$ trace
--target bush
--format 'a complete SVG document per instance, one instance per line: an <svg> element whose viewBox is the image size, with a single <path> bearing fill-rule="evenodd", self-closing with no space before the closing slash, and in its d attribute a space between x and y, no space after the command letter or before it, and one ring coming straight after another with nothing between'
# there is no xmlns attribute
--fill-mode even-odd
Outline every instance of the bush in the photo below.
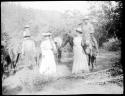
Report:
<svg viewBox="0 0 125 96"><path fill-rule="evenodd" d="M120 50L121 46L121 41L113 38L112 38L107 41L108 42L103 43L103 48L109 51L115 51Z"/></svg>

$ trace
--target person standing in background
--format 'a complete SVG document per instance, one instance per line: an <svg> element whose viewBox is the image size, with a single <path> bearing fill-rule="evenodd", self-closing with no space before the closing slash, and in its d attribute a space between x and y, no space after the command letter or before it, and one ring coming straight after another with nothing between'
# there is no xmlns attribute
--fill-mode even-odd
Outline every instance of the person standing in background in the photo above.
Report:
<svg viewBox="0 0 125 96"><path fill-rule="evenodd" d="M31 34L29 28L31 27L28 25L26 25L24 29L23 35L23 39L21 52L23 60L23 62L24 66L28 66L32 68L33 68L34 65L36 65L36 51L35 44L34 40L31 39Z"/></svg>
<svg viewBox="0 0 125 96"><path fill-rule="evenodd" d="M94 59L96 58L98 51L98 46L97 41L94 36L94 31L95 33L94 26L92 24L90 19L88 18L84 19L83 18L83 23L81 27L83 34L83 38L82 43L83 49L84 49L88 59L88 63L90 67L91 65L93 70L93 64L95 60Z"/></svg>
<svg viewBox="0 0 125 96"><path fill-rule="evenodd" d="M82 32L81 31L77 31L77 29L75 35L74 33L73 43L74 47L73 45L73 51L74 55L73 58L73 62L72 73L74 74L86 72L89 72L89 68L87 58L85 53L81 45L82 39Z"/></svg>
<svg viewBox="0 0 125 96"><path fill-rule="evenodd" d="M39 70L40 74L48 77L51 76L49 77L57 75L56 74L56 60L54 54L55 51L56 53L56 47L51 37L51 33L49 32L46 33L43 33L42 36L44 36L44 40L42 41L40 45L42 56L41 55L40 65L40 69Z"/></svg>

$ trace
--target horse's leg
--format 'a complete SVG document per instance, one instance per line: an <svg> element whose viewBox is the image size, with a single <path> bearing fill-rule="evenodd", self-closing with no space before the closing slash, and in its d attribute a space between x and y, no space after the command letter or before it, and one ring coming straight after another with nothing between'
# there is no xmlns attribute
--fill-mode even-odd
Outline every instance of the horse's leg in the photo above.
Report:
<svg viewBox="0 0 125 96"><path fill-rule="evenodd" d="M93 65L92 60L92 56L90 54L89 60L90 58L90 62L91 70L93 70Z"/></svg>
<svg viewBox="0 0 125 96"><path fill-rule="evenodd" d="M93 70L93 58L92 53L92 49L90 47L90 52L89 56L90 62L91 70Z"/></svg>
<svg viewBox="0 0 125 96"><path fill-rule="evenodd" d="M88 55L89 62L89 66L92 71L94 67L93 66L93 60L92 62L93 56L92 58L91 54Z"/></svg>
<svg viewBox="0 0 125 96"><path fill-rule="evenodd" d="M94 62L93 60L94 69L96 66L96 57L94 57Z"/></svg>
<svg viewBox="0 0 125 96"><path fill-rule="evenodd" d="M62 57L62 50L60 50L60 61Z"/></svg>
<svg viewBox="0 0 125 96"><path fill-rule="evenodd" d="M11 64L11 69L14 69L15 67L15 61L12 61Z"/></svg>
<svg viewBox="0 0 125 96"><path fill-rule="evenodd" d="M13 61L13 73L16 73L16 63L17 62Z"/></svg>
<svg viewBox="0 0 125 96"><path fill-rule="evenodd" d="M14 60L13 65L13 73L17 72L16 71L16 62Z"/></svg>
<svg viewBox="0 0 125 96"><path fill-rule="evenodd" d="M37 60L37 66L39 66L40 58L41 60L42 54L40 53L38 53L36 58Z"/></svg>
<svg viewBox="0 0 125 96"><path fill-rule="evenodd" d="M90 54L86 55L88 56L88 65L91 66L91 58Z"/></svg>
<svg viewBox="0 0 125 96"><path fill-rule="evenodd" d="M37 56L35 57L36 65L38 64L38 57Z"/></svg>
<svg viewBox="0 0 125 96"><path fill-rule="evenodd" d="M38 62L39 56L35 56L36 67L38 64Z"/></svg>
<svg viewBox="0 0 125 96"><path fill-rule="evenodd" d="M94 58L95 57L91 56L91 61L92 71L94 68Z"/></svg>
<svg viewBox="0 0 125 96"><path fill-rule="evenodd" d="M20 54L19 52L15 57L13 64L14 73L16 72L16 68L18 61L19 63Z"/></svg>
<svg viewBox="0 0 125 96"><path fill-rule="evenodd" d="M61 51L62 50L58 49L58 59L59 63L61 59Z"/></svg>

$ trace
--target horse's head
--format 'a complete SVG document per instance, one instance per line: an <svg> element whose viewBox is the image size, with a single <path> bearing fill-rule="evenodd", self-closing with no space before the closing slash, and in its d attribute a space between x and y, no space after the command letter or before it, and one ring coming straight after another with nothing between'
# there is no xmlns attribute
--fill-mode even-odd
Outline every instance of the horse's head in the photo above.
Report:
<svg viewBox="0 0 125 96"><path fill-rule="evenodd" d="M61 47L62 43L63 42L61 37L58 37L54 38L54 40L55 44L59 47Z"/></svg>

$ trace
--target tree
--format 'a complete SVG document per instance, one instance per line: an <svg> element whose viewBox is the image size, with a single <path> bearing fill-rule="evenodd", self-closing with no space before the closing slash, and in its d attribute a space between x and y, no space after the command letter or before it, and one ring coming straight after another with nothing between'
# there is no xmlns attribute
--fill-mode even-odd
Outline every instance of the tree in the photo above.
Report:
<svg viewBox="0 0 125 96"><path fill-rule="evenodd" d="M95 24L96 36L99 42L100 47L104 41L105 42L108 38L116 37L115 38L117 37L120 38L120 35L118 34L121 34L121 29L122 21L121 23L122 9L121 11L122 7L122 2L109 1L106 1L102 2L97 2L97 4L90 7L90 12L89 16L91 16L97 20L97 23ZM115 3L115 7L114 5Z"/></svg>

